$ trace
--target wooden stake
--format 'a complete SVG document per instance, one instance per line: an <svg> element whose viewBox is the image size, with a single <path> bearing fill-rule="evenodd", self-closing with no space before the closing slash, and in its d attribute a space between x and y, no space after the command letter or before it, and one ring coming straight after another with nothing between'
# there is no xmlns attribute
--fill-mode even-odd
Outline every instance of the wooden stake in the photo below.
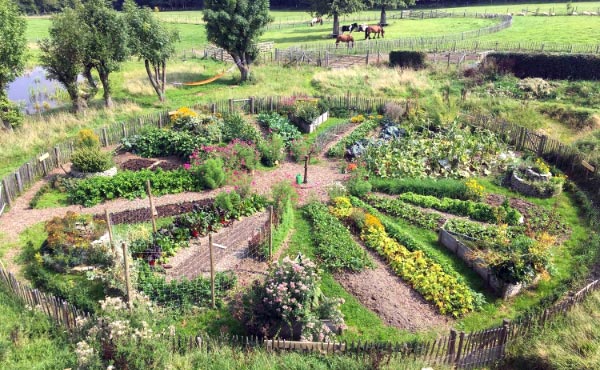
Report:
<svg viewBox="0 0 600 370"><path fill-rule="evenodd" d="M156 212L154 207L152 193L151 194L151 189L150 180L147 180L146 189L147 187L147 192L149 200L151 216L153 231L155 233L157 232L157 228L156 221L155 216L156 218Z"/></svg>
<svg viewBox="0 0 600 370"><path fill-rule="evenodd" d="M111 220L110 215L107 209L105 209L105 217L107 225L109 235L109 239L111 250L113 253L114 255L115 250L114 241L114 237L112 228L112 224Z"/></svg>
<svg viewBox="0 0 600 370"><path fill-rule="evenodd" d="M308 167L309 157L308 155L305 156L304 173L304 179L303 183L306 184L308 183L307 178Z"/></svg>
<svg viewBox="0 0 600 370"><path fill-rule="evenodd" d="M273 260L273 208L272 204L269 208L269 261L272 262Z"/></svg>
<svg viewBox="0 0 600 370"><path fill-rule="evenodd" d="M128 251L126 243L122 242L122 248L124 264L124 271L126 283L127 304L130 311L132 308L132 296L131 291L132 293L131 283L129 273L129 268Z"/></svg>
<svg viewBox="0 0 600 370"><path fill-rule="evenodd" d="M210 270L211 286L211 290L212 308L214 309L216 308L215 295L215 281L214 262L213 247L212 238L212 234L213 233L209 232L209 241L210 263Z"/></svg>

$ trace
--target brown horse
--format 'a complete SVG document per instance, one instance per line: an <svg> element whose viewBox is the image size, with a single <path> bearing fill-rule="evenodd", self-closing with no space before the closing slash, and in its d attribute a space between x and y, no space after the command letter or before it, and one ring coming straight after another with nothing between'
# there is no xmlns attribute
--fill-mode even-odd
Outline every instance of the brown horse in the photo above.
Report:
<svg viewBox="0 0 600 370"><path fill-rule="evenodd" d="M351 36L353 35L345 34L341 34L343 35L338 35L336 39L336 50L340 42L344 42L347 43L347 47L353 47L354 45L354 38Z"/></svg>
<svg viewBox="0 0 600 370"><path fill-rule="evenodd" d="M384 36L384 30L382 26L378 25L374 26L368 26L365 30L365 39L369 38L370 40L371 38L371 34L376 34L378 39L380 34L381 34L382 39Z"/></svg>

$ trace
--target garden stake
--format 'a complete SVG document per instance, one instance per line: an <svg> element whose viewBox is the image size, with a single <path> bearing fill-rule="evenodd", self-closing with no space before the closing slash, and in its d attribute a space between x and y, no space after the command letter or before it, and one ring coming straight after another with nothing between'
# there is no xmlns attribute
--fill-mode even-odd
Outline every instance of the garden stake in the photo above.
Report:
<svg viewBox="0 0 600 370"><path fill-rule="evenodd" d="M147 193L149 198L151 217L153 229L153 232L156 233L157 231L156 218L155 220L156 212L153 204L153 200L151 190L150 180L147 180L146 189L147 187Z"/></svg>
<svg viewBox="0 0 600 370"><path fill-rule="evenodd" d="M115 253L114 240L111 220L110 215L107 209L105 209L105 216L108 230L109 236L109 241L111 250L113 253L114 254Z"/></svg>
<svg viewBox="0 0 600 370"><path fill-rule="evenodd" d="M213 233L209 232L209 241L210 263L211 285L211 290L212 308L214 309L216 308L215 299L215 283L214 264L213 247L212 238L212 234Z"/></svg>
<svg viewBox="0 0 600 370"><path fill-rule="evenodd" d="M305 155L304 172L304 179L303 183L306 184L308 183L307 178L308 164L309 160L309 156L307 155Z"/></svg>
<svg viewBox="0 0 600 370"><path fill-rule="evenodd" d="M129 273L129 262L127 257L128 253L127 246L125 242L122 243L122 248L124 264L124 271L126 283L127 305L130 311L132 309L132 305L131 284Z"/></svg>
<svg viewBox="0 0 600 370"><path fill-rule="evenodd" d="M269 206L269 261L272 262L273 260L273 205Z"/></svg>

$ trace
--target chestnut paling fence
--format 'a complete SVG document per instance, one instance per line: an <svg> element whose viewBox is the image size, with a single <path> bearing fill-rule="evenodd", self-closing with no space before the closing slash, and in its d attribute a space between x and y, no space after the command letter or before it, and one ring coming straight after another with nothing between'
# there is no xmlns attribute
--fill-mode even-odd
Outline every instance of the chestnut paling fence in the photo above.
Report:
<svg viewBox="0 0 600 370"><path fill-rule="evenodd" d="M533 331L544 327L555 318L565 315L568 311L581 302L590 294L600 288L600 280L595 280L576 293L557 304L539 313L526 316L513 321L504 320L501 326L469 333L461 332L452 329L448 335L427 341L414 341L401 343L360 341L327 343L317 342L301 342L264 338L253 336L223 336L211 338L207 336L186 336L175 334L171 339L173 351L182 352L197 350L209 351L225 344L248 349L255 348L263 348L273 351L314 351L325 354L343 354L351 356L384 356L421 361L429 365L447 364L466 369L488 365L504 358L506 346L516 339L525 337ZM92 316L61 299L44 293L17 280L14 275L0 267L0 281L6 289L27 305L44 313L57 324L71 331L79 326L82 318L88 319Z"/></svg>
<svg viewBox="0 0 600 370"><path fill-rule="evenodd" d="M488 129L497 133L508 143L515 146L517 150L527 150L535 153L560 168L580 186L590 191L593 196L600 198L600 165L589 162L589 156L568 145L513 123L490 116L464 116L471 125ZM74 148L73 140L58 144L28 161L12 173L4 177L0 182L0 215L26 190L39 179L64 164L69 162ZM148 127L163 127L169 124L169 115L167 110L153 114L146 115L124 122L116 122L95 130L103 146L107 147L119 144L122 139L132 135L138 134ZM249 113L269 112L276 111L298 98L293 96L289 97L274 96L276 97L253 97L242 99L221 100L211 103L197 104L194 108L214 113L230 113L239 111ZM344 96L328 96L323 98L332 110L341 110L349 112L381 112L387 102L403 105L408 111L418 103L408 100L391 100L383 98L368 98L361 96L348 94Z"/></svg>

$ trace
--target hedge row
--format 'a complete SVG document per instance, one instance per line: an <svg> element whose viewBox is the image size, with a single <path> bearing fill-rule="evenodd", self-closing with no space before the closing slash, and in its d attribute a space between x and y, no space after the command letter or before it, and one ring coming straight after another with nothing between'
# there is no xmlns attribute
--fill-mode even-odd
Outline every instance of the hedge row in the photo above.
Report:
<svg viewBox="0 0 600 370"><path fill-rule="evenodd" d="M533 77L537 77L547 79L591 80L596 80L600 79L600 57L595 55L573 54L546 54L542 53L538 54L524 53L489 53L486 58L484 66L494 62L500 72L509 72L520 78Z"/></svg>
<svg viewBox="0 0 600 370"><path fill-rule="evenodd" d="M389 55L389 62L391 66L396 66L406 68L420 69L425 67L426 58L426 54L424 52L412 51L392 51Z"/></svg>
<svg viewBox="0 0 600 370"><path fill-rule="evenodd" d="M446 197L456 199L468 200L468 190L464 182L456 180L448 179L412 178L396 179L371 177L369 180L372 186L372 191L383 192L389 194L400 194L410 192L417 194L434 196L439 198Z"/></svg>

